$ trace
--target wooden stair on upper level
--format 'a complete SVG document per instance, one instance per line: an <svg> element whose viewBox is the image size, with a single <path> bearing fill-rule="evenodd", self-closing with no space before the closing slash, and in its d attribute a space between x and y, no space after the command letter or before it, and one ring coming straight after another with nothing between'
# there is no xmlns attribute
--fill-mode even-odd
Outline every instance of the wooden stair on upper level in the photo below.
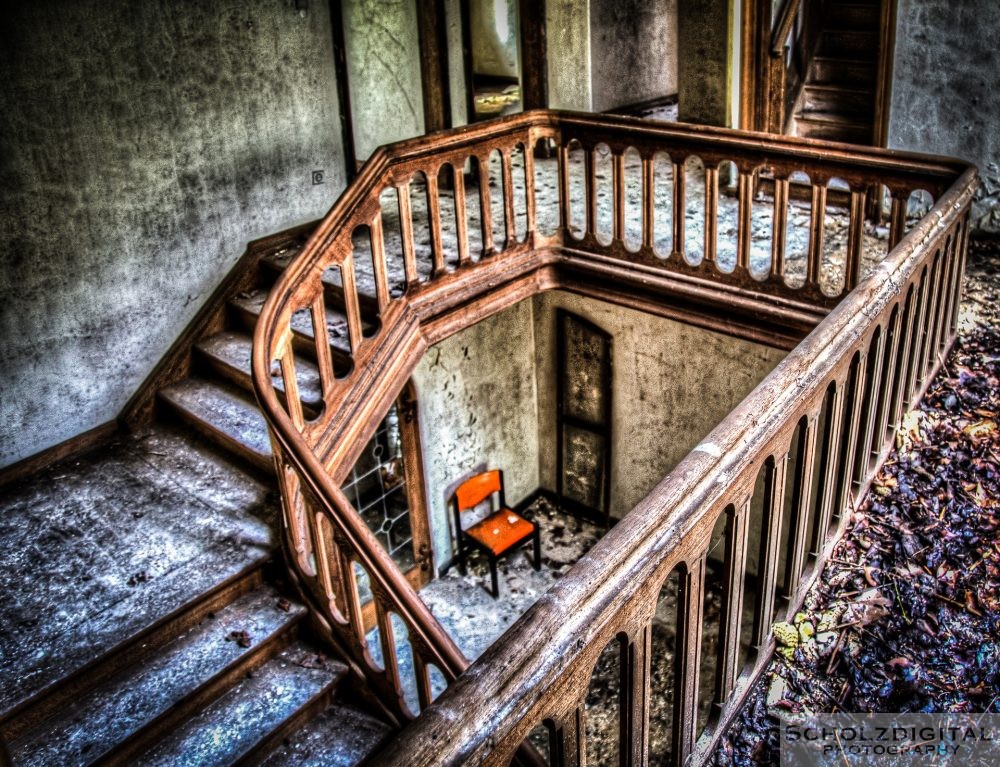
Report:
<svg viewBox="0 0 1000 767"><path fill-rule="evenodd" d="M871 145L874 139L875 98L877 86L881 14L880 0L845 2L841 0L832 0L792 116L792 134L797 136Z"/></svg>

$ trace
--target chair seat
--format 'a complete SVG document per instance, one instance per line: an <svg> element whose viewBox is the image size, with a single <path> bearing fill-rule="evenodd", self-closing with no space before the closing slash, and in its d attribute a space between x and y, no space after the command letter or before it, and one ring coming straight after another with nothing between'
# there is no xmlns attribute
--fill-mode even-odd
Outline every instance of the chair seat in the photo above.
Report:
<svg viewBox="0 0 1000 767"><path fill-rule="evenodd" d="M531 536L534 531L534 525L510 509L502 508L485 519L465 530L468 535L497 555L501 554L509 548Z"/></svg>

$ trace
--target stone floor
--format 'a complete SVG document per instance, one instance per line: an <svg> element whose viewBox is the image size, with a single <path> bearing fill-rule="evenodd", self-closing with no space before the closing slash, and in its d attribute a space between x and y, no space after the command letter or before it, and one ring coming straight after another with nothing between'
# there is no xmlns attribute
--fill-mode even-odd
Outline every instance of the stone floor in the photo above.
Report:
<svg viewBox="0 0 1000 767"><path fill-rule="evenodd" d="M270 524L277 512L276 499L268 487L190 438L159 428L138 435L122 438L82 458L56 466L4 492L0 502L0 541L4 552L0 567L0 711L5 709L113 648L118 642L182 606L188 599L267 558L274 545Z"/></svg>

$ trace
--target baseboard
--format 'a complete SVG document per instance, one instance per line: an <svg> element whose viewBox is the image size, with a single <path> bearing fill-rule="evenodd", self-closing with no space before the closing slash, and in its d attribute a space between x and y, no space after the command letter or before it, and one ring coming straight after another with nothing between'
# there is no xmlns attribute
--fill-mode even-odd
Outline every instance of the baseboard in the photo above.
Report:
<svg viewBox="0 0 1000 767"><path fill-rule="evenodd" d="M0 489L35 475L61 461L81 455L108 440L117 433L119 424L115 421L110 421L75 436L67 440L21 460L0 470Z"/></svg>

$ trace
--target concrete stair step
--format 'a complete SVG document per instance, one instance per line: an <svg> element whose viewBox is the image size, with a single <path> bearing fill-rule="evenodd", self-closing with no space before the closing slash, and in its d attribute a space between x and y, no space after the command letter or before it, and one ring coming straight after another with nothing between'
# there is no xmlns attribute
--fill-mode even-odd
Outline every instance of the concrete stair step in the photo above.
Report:
<svg viewBox="0 0 1000 767"><path fill-rule="evenodd" d="M150 767L176 767L180 765L196 765L204 767L245 764L270 751L299 726L328 704L338 684L347 674L347 667L326 657L301 639L293 644L236 684L222 696L188 719L171 734L137 759L135 763Z"/></svg>
<svg viewBox="0 0 1000 767"><path fill-rule="evenodd" d="M247 392L253 392L251 373L252 337L247 333L238 330L221 332L200 341L195 345L195 353L206 368ZM300 399L306 411L312 415L322 407L322 387L319 370L315 364L300 356L296 356L296 370ZM284 380L276 368L273 380L279 395L284 395Z"/></svg>
<svg viewBox="0 0 1000 767"><path fill-rule="evenodd" d="M341 703L333 703L319 714L288 735L283 742L263 758L260 767L354 767L359 764L378 748L392 733L392 729L386 724L362 711Z"/></svg>
<svg viewBox="0 0 1000 767"><path fill-rule="evenodd" d="M351 353L346 313L327 305L326 310L327 333L331 348L335 370L339 375L350 369ZM250 331L254 330L267 297L267 291L258 289L241 294L230 302L231 308L242 325ZM291 323L294 347L297 352L307 357L314 358L314 331L310 312L302 308L293 315ZM373 330L372 324L363 320L363 332L367 333Z"/></svg>
<svg viewBox="0 0 1000 767"><path fill-rule="evenodd" d="M188 378L160 390L158 397L186 422L211 441L266 472L274 472L270 442L264 418L257 406L247 395L224 383L194 378Z"/></svg>
<svg viewBox="0 0 1000 767"><path fill-rule="evenodd" d="M372 267L368 259L362 259L356 266L356 281L358 292L359 304L363 315L374 316L378 313L378 307ZM344 297L339 272L333 269L327 269L322 276L325 296L328 305L340 311L344 310ZM276 281L298 253L283 252L263 258L260 263L262 271L270 280Z"/></svg>
<svg viewBox="0 0 1000 767"><path fill-rule="evenodd" d="M838 2L830 4L827 27L833 29L878 31L881 23L881 8L879 2Z"/></svg>
<svg viewBox="0 0 1000 767"><path fill-rule="evenodd" d="M153 652L123 667L93 688L76 696L68 705L27 732L10 745L16 767L42 767L46 765L82 766L93 764L130 764L137 751L145 750L156 737L180 725L184 719L230 686L236 677L242 676L268 659L291 639L291 630L305 614L305 607L288 603L270 586L260 586L197 623Z"/></svg>

